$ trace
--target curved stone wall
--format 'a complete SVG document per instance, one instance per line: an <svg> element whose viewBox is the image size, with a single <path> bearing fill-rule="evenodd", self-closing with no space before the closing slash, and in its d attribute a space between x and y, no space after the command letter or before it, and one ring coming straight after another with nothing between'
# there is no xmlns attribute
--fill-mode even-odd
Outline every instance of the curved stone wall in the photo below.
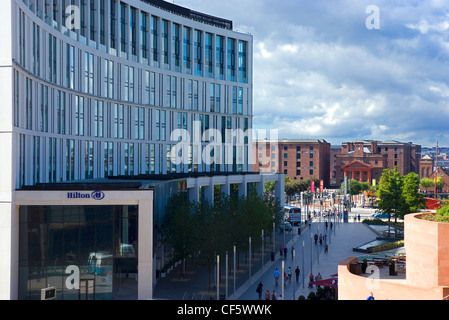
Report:
<svg viewBox="0 0 449 320"><path fill-rule="evenodd" d="M404 223L406 258L406 280L373 279L353 274L348 270L351 263L357 261L357 258L349 257L339 263L338 270L339 285L338 290L338 300L365 300L372 291L376 300L440 300L449 295L449 224L432 222L420 219L421 213L405 215Z"/></svg>

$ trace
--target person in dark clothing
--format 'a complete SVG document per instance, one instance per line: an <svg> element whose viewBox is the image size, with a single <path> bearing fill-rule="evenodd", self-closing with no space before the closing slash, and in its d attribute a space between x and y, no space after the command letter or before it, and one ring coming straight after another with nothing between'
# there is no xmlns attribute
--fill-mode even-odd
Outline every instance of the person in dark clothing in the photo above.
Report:
<svg viewBox="0 0 449 320"><path fill-rule="evenodd" d="M296 280L297 283L299 279L300 271L299 266L297 266L295 270Z"/></svg>

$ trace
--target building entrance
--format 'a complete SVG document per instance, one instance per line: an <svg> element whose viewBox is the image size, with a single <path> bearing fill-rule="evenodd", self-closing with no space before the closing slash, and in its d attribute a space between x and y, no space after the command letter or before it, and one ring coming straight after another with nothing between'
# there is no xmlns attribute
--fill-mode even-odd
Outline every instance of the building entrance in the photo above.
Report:
<svg viewBox="0 0 449 320"><path fill-rule="evenodd" d="M138 229L138 205L71 205L65 206L43 205L41 206L21 206L19 213L20 229L19 252L19 299L40 299L40 290L47 286L55 286L57 291L56 299L67 300L96 300L129 299L137 300Z"/></svg>

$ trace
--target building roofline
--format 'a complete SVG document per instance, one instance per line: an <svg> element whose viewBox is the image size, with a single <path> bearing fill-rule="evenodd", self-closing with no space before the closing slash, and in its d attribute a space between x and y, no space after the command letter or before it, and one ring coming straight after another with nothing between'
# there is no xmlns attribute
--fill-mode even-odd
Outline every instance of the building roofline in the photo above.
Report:
<svg viewBox="0 0 449 320"><path fill-rule="evenodd" d="M233 22L230 20L210 15L196 11L162 0L139 0L145 3L158 8L166 11L189 19L208 24L221 28L229 30L233 30Z"/></svg>

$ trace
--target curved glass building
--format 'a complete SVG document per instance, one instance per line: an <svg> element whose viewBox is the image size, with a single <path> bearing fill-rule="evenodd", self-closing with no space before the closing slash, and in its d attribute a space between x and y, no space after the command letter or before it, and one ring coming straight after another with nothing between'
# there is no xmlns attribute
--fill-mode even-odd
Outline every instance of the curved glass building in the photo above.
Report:
<svg viewBox="0 0 449 320"><path fill-rule="evenodd" d="M212 199L214 186L220 185L222 192L229 192L231 183L242 185L241 194L263 182L259 175L251 173L251 135L253 111L252 82L252 36L234 31L231 21L191 10L160 0L7 0L0 3L2 38L0 46L2 109L0 143L3 152L0 185L2 218L0 224L4 237L0 249L3 258L0 264L0 299L40 299L44 288L55 286L58 299L150 299L160 264L156 244L146 246L137 244L153 243L159 226L163 204L152 200L166 197L167 193L182 189L194 200L203 195ZM123 293L124 279L135 284L132 290Z"/></svg>

